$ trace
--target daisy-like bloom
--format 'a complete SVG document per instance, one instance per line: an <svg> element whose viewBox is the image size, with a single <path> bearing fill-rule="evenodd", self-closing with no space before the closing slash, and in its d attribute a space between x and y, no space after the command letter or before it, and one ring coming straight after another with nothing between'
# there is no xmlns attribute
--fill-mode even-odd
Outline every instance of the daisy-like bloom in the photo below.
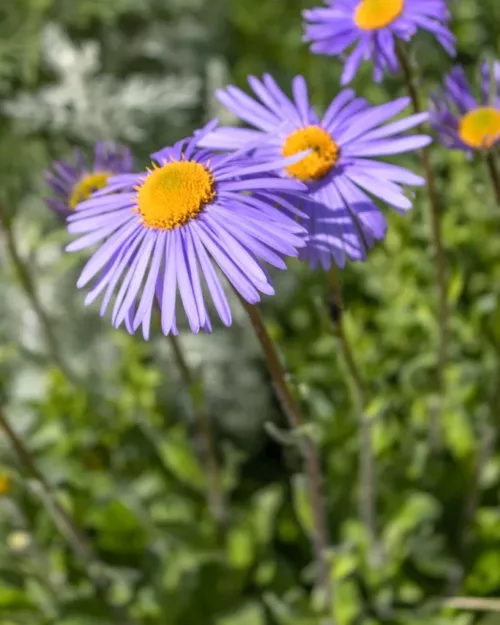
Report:
<svg viewBox="0 0 500 625"><path fill-rule="evenodd" d="M133 167L132 155L129 149L121 145L99 141L95 146L93 163L89 165L80 150L75 148L73 154L73 162L55 161L52 167L53 171L45 171L46 182L53 192L53 197L45 198L45 203L63 219L71 215L79 203L90 198L92 193L105 187L109 177L118 174L131 172Z"/></svg>
<svg viewBox="0 0 500 625"><path fill-rule="evenodd" d="M431 98L432 105L430 116L431 124L436 131L439 139L442 144L451 149L461 149L471 155L478 150L487 150L497 144L500 139L500 62L495 62L492 67L485 61L480 67L480 81L479 98L475 97L463 69L457 66L446 76L443 91Z"/></svg>
<svg viewBox="0 0 500 625"><path fill-rule="evenodd" d="M430 143L430 138L423 135L402 136L403 132L425 121L428 113L417 114L386 124L385 122L402 111L410 103L407 97L378 106L370 106L363 98L357 98L351 89L344 90L333 100L322 118L318 117L310 105L306 84L300 75L293 80L293 102L288 98L268 74L261 80L249 76L249 83L260 102L233 86L218 92L219 102L254 128L219 128L202 139L201 145L220 150L235 150L250 142L265 145L252 153L255 160L275 162L280 156L289 157L308 149L312 151L301 160L280 170L280 175L286 179L303 181L308 189L302 198L300 206L309 218L301 221L308 231L307 245L300 257L308 260L314 269L319 263L325 269L330 269L332 258L339 267L344 267L347 257L353 260L363 260L369 247L386 235L386 222L373 197L404 213L413 206L401 185L423 185L425 180L404 168L371 158L399 154L420 148Z"/></svg>
<svg viewBox="0 0 500 625"><path fill-rule="evenodd" d="M431 33L451 56L455 56L455 40L447 25L450 19L447 0L327 0L328 8L316 8L304 11L303 16L306 22L305 41L310 42L312 52L331 56L344 55L349 49L342 76L342 84L348 84L353 78L363 60L370 60L374 65L373 79L380 82L385 71L395 73L399 70L395 47L395 38L409 41L420 28Z"/></svg>
<svg viewBox="0 0 500 625"><path fill-rule="evenodd" d="M133 334L141 325L145 339L149 337L152 310L156 300L161 312L161 326L164 334L177 334L176 305L178 292L192 332L212 330L202 287L202 276L218 314L225 325L231 325L231 311L214 264L219 268L242 298L253 304L260 300L260 293L272 295L274 291L267 273L261 264L260 259L277 268L286 268L281 256L298 256L297 248L304 246L304 230L293 217L301 212L281 197L281 192L296 193L304 187L299 181L282 179L272 171L296 160L279 158L277 163L257 164L250 162L241 153L222 156L197 148L197 141L216 126L212 123L192 138L183 140L152 155L152 168L142 173L112 176L106 187L81 204L69 220L68 231L82 236L67 247L70 252L101 244L84 267L77 285L81 287L95 281L84 303L89 304L102 295L101 315L105 313L113 296L112 323L117 328L124 322L128 331ZM286 208L292 216L286 215L275 206Z"/></svg>

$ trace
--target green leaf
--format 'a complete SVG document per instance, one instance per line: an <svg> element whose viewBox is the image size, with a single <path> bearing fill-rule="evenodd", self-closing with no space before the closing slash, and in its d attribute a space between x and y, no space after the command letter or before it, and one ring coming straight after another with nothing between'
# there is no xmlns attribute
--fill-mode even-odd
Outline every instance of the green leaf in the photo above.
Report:
<svg viewBox="0 0 500 625"><path fill-rule="evenodd" d="M0 610L23 610L27 608L34 608L35 606L30 597L26 593L21 590L5 586L0 586Z"/></svg>
<svg viewBox="0 0 500 625"><path fill-rule="evenodd" d="M247 522L245 524L230 530L227 539L227 554L228 560L231 566L236 569L246 569L250 567L254 561L256 555L255 548L255 537L251 527Z"/></svg>
<svg viewBox="0 0 500 625"><path fill-rule="evenodd" d="M191 444L188 442L185 431L179 427L170 429L167 436L159 444L159 446L162 458L165 463L178 479L203 492L206 485L206 477L194 452Z"/></svg>
<svg viewBox="0 0 500 625"><path fill-rule="evenodd" d="M114 500L99 508L95 508L89 513L88 522L98 531L98 535L97 539L101 547L108 550L117 552L140 551L145 548L148 538L145 530L131 510L124 505L121 501Z"/></svg>
<svg viewBox="0 0 500 625"><path fill-rule="evenodd" d="M10 566L0 566L0 583L4 582L6 586L13 587L22 587L25 578L21 572L15 568L15 563ZM0 557L5 557L7 556L2 554Z"/></svg>
<svg viewBox="0 0 500 625"><path fill-rule="evenodd" d="M344 553L337 553L333 560L333 574L336 579L342 579L349 576L350 574L354 572L359 565L359 558L353 553L348 552Z"/></svg>
<svg viewBox="0 0 500 625"><path fill-rule="evenodd" d="M445 438L447 444L454 455L458 458L465 458L471 455L474 451L475 445L475 436L470 417L463 409L457 408L443 411L442 424Z"/></svg>
<svg viewBox="0 0 500 625"><path fill-rule="evenodd" d="M66 619L76 617L88 619L92 618L96 624L109 622L110 613L107 607L100 601L94 598L88 597L90 598L80 598L65 602L60 607L60 613L61 617Z"/></svg>
<svg viewBox="0 0 500 625"><path fill-rule="evenodd" d="M217 625L265 625L267 621L266 621L263 609L258 603L251 603L246 605L245 605L236 611L225 617L221 618L216 621Z"/></svg>
<svg viewBox="0 0 500 625"><path fill-rule="evenodd" d="M472 596L485 594L494 593L500 584L500 554L497 549L496 551L486 551L477 558L471 571L467 577L465 583L467 590Z"/></svg>
<svg viewBox="0 0 500 625"><path fill-rule="evenodd" d="M312 536L314 529L313 517L308 492L308 484L306 476L297 474L293 476L292 481L293 504L296 516L304 531L310 536Z"/></svg>
<svg viewBox="0 0 500 625"><path fill-rule="evenodd" d="M464 286L464 276L463 272L457 270L453 274L448 284L448 288L447 297L450 304L455 304L461 296Z"/></svg>
<svg viewBox="0 0 500 625"><path fill-rule="evenodd" d="M280 486L274 485L258 493L252 500L252 523L254 527L256 541L265 546L272 540L278 509L281 505L283 501L283 492Z"/></svg>

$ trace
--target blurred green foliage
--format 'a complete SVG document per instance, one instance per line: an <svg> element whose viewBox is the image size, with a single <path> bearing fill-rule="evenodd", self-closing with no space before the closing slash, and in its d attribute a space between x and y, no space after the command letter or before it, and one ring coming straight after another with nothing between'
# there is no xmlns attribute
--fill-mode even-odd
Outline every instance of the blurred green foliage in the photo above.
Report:
<svg viewBox="0 0 500 625"><path fill-rule="evenodd" d="M86 310L74 284L84 256L62 254L67 235L43 204L42 170L76 143L88 149L99 135L130 142L141 165L151 150L185 135L218 111L212 91L230 80L244 87L247 74L273 73L286 89L293 74L304 73L319 109L338 91L339 62L311 55L301 41L301 9L316 4L315 0L8 0L0 5L0 202L9 215L21 257L28 266L76 384L63 375L47 351L43 331L18 278L3 237L0 250L0 386L3 409L94 552L98 563L75 557L51 503L5 439L0 439L0 625L100 625L130 623L149 625L319 625L309 542L311 519L297 450L279 432L285 426L272 394L255 341L235 301L235 327L216 330L212 336L181 336L184 354L204 386L197 389L214 424L225 511L217 524L206 498L210 486L189 393L176 366L168 341L157 332L150 344L115 330L92 309ZM500 590L500 456L497 438L500 415L500 207L495 204L484 165L434 146L431 161L437 178L448 265L451 341L446 394L438 420L435 365L438 341L435 289L425 191L418 192L415 208L406 219L392 213L387 241L375 249L365 265L350 265L343 274L347 332L364 378L375 460L376 528L370 536L359 517L359 431L338 346L325 305L326 277L296 263L276 278L278 296L262 305L272 334L281 347L293 383L322 447L331 543L331 574L335 583L338 624L464 625L500 623L500 616L457 611L443 605L449 595L499 596ZM500 4L495 0L450 2L459 46L458 60L472 73L480 57L494 58L500 43ZM452 63L425 35L413 47L425 91L435 87ZM357 91L377 103L404 92L399 77L391 77L381 86L373 85L366 66L356 81ZM416 156L401 160L418 170Z"/></svg>

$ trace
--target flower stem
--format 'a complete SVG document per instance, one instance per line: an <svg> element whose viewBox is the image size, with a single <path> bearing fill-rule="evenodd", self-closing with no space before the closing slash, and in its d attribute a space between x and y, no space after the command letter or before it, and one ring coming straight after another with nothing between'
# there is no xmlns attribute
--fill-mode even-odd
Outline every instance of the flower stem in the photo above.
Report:
<svg viewBox="0 0 500 625"><path fill-rule="evenodd" d="M365 415L365 392L363 378L346 331L344 323L344 306L339 275L336 267L332 267L328 274L330 290L330 309L331 317L348 374L348 382L352 400L360 428L359 462L360 472L360 482L359 505L360 515L372 545L376 543L377 538L376 505L376 470L373 443L372 421Z"/></svg>
<svg viewBox="0 0 500 625"><path fill-rule="evenodd" d="M95 594L115 618L125 625L137 625L127 614L122 607L112 604L107 597L110 583L102 571L102 565L98 560L85 536L79 528L76 522L60 504L51 486L39 468L34 458L20 437L11 426L0 406L0 426L9 441L11 448L15 453L26 471L39 485L41 497L55 525L75 555L83 563L85 571L94 589Z"/></svg>
<svg viewBox="0 0 500 625"><path fill-rule="evenodd" d="M486 161L488 168L494 191L496 200L499 205L500 203L500 174L498 168L495 152L489 151L486 156Z"/></svg>
<svg viewBox="0 0 500 625"><path fill-rule="evenodd" d="M451 597L444 600L444 606L450 608L460 610L481 611L493 613L500 612L500 600L492 598L474 597Z"/></svg>
<svg viewBox="0 0 500 625"><path fill-rule="evenodd" d="M430 212L431 238L435 263L439 306L439 337L438 360L437 366L439 391L442 397L445 387L445 372L448 356L448 309L445 253L442 238L442 230L434 174L431 166L428 148L423 148L420 153L422 166L427 183ZM415 113L421 112L422 108L416 80L408 54L403 44L396 40L396 51L408 92L412 102Z"/></svg>
<svg viewBox="0 0 500 625"><path fill-rule="evenodd" d="M46 344L51 358L68 380L74 383L76 382L76 378L65 362L62 356L58 341L54 332L51 321L44 309L35 286L35 282L27 265L23 260L19 252L12 226L12 221L7 215L2 203L0 201L0 225L2 226L6 242L6 247L13 265L17 273L20 283L36 314L41 327L45 335Z"/></svg>
<svg viewBox="0 0 500 625"><path fill-rule="evenodd" d="M179 370L184 383L190 394L193 406L196 430L201 452L202 463L206 469L208 485L207 494L207 501L213 518L218 528L221 539L224 537L226 521L226 509L221 481L221 473L214 443L212 424L203 401L200 401L199 394L198 381L189 366L186 359L178 338L171 334L168 337Z"/></svg>
<svg viewBox="0 0 500 625"><path fill-rule="evenodd" d="M468 488L462 515L457 524L458 534L458 549L459 557L462 563L462 575L457 576L453 589L454 593L459 591L464 576L470 568L472 555L475 549L473 528L477 512L481 505L482 483L484 472L495 448L496 429L488 424L482 424L476 442L475 458L469 488Z"/></svg>
<svg viewBox="0 0 500 625"><path fill-rule="evenodd" d="M299 440L300 450L304 460L308 484L308 491L314 524L313 535L313 545L316 562L318 588L322 590L329 617L328 625L334 625L334 590L327 551L329 542L327 524L325 500L323 490L323 480L319 448L313 438L304 433ZM291 391L286 381L287 374L278 354L276 347L267 330L262 316L258 307L250 304L240 298L262 348L267 367L281 408L288 421L290 428L295 431L302 430L306 423L300 408Z"/></svg>

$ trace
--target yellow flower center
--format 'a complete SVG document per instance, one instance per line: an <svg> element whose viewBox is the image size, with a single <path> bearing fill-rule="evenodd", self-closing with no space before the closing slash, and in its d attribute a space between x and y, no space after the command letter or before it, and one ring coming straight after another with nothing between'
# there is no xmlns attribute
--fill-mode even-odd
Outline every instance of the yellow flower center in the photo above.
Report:
<svg viewBox="0 0 500 625"><path fill-rule="evenodd" d="M102 171L104 172L94 172L86 175L79 180L73 187L69 200L69 206L73 211L77 205L85 200L89 199L92 193L105 187L108 179L111 173Z"/></svg>
<svg viewBox="0 0 500 625"><path fill-rule="evenodd" d="M286 170L289 175L302 181L317 180L325 176L332 168L338 160L339 156L339 148L328 133L323 129L317 126L310 126L303 129L296 130L287 137L282 147L282 152L283 156L288 157L293 156L303 151L312 150L311 153L295 164L286 167Z"/></svg>
<svg viewBox="0 0 500 625"><path fill-rule="evenodd" d="M212 173L202 165L193 161L173 161L160 167L156 166L137 188L137 207L145 226L156 229L171 230L186 223L198 215L206 205L215 198L215 183Z"/></svg>
<svg viewBox="0 0 500 625"><path fill-rule="evenodd" d="M396 20L401 14L404 8L405 0L360 0L354 15L354 22L360 29L367 30L374 30L386 27Z"/></svg>
<svg viewBox="0 0 500 625"><path fill-rule="evenodd" d="M474 149L489 148L496 142L500 135L500 111L492 107L481 107L467 113L461 120L459 126L459 136L465 144Z"/></svg>
<svg viewBox="0 0 500 625"><path fill-rule="evenodd" d="M11 482L10 477L8 473L4 472L0 473L0 496L3 496L8 494L10 490L11 484Z"/></svg>

